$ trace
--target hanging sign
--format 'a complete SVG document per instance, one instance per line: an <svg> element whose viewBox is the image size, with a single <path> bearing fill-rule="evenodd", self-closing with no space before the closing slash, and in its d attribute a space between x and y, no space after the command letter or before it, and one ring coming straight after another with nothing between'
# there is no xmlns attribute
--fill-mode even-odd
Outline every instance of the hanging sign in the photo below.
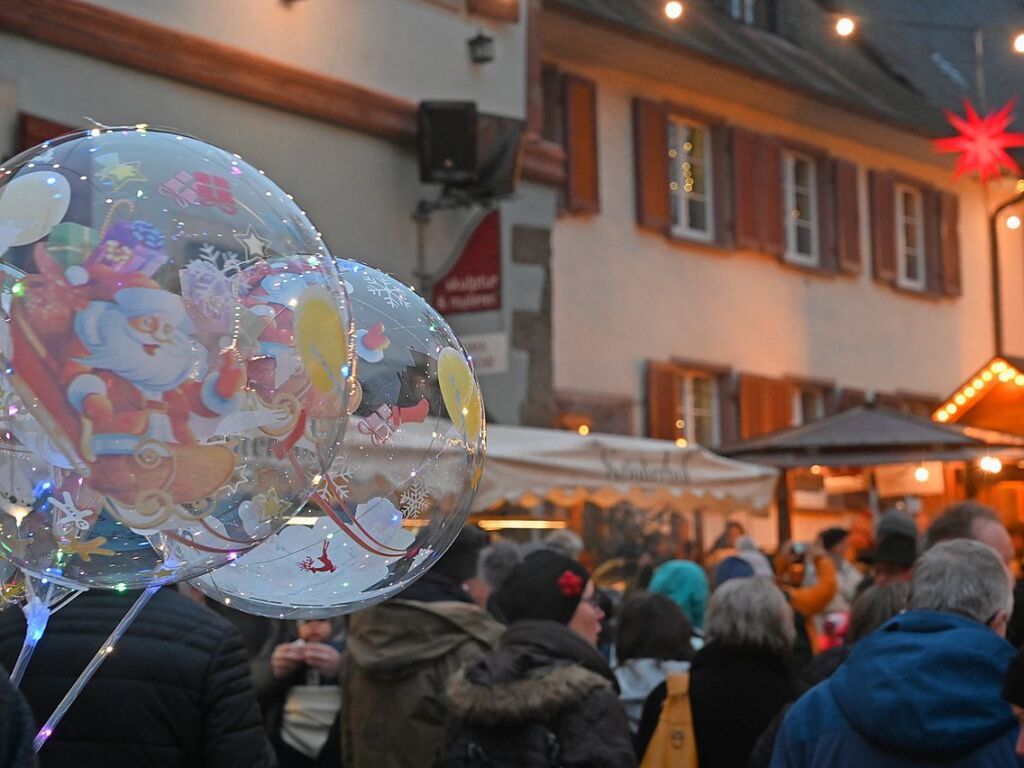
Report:
<svg viewBox="0 0 1024 768"><path fill-rule="evenodd" d="M467 239L456 261L443 277L438 280L433 289L432 304L441 313L448 316L463 313L496 310L501 308L501 231L499 210L494 210L484 216Z"/></svg>

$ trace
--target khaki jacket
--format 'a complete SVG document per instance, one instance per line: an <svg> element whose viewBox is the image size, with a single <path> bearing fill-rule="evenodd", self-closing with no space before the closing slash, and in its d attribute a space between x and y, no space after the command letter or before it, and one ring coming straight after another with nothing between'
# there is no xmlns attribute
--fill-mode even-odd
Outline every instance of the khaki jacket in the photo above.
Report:
<svg viewBox="0 0 1024 768"><path fill-rule="evenodd" d="M456 671L493 649L505 628L474 604L458 602L425 602L394 600L352 616L346 656L342 666L342 757L346 768L417 768L431 766L443 739L448 706L446 686Z"/></svg>

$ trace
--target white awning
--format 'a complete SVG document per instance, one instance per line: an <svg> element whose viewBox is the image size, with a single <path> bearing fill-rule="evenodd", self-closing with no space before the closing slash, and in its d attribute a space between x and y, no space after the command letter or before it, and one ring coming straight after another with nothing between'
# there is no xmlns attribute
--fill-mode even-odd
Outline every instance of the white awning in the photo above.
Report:
<svg viewBox="0 0 1024 768"><path fill-rule="evenodd" d="M565 506L587 500L605 508L624 501L643 509L670 507L684 511L712 509L724 512L742 510L766 515L773 501L777 473L776 469L725 458L699 446L678 447L670 441L592 433L586 436L570 431L494 425L487 428L487 450L484 471L472 509L482 512L505 501L532 507L544 499Z"/></svg>

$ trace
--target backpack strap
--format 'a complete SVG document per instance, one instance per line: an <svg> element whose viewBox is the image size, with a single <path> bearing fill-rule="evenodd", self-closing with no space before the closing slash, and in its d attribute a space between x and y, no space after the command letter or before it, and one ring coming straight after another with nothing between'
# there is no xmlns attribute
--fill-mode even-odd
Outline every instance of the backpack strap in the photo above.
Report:
<svg viewBox="0 0 1024 768"><path fill-rule="evenodd" d="M670 674L666 678L666 682L667 690L666 699L678 696L688 696L690 677L688 670L683 672Z"/></svg>

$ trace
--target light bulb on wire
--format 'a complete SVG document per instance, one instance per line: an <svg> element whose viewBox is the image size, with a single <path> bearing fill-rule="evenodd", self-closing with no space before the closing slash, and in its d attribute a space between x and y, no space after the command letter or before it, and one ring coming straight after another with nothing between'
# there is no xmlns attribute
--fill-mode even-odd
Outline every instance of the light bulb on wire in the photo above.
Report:
<svg viewBox="0 0 1024 768"><path fill-rule="evenodd" d="M1022 222L1021 218L1016 215L1012 215L1007 218L1006 223L1007 228L1014 230L1020 229Z"/></svg>
<svg viewBox="0 0 1024 768"><path fill-rule="evenodd" d="M1014 50L1018 53L1024 53L1024 33L1018 33L1014 38L1013 42L1013 46Z"/></svg>
<svg viewBox="0 0 1024 768"><path fill-rule="evenodd" d="M670 20L677 20L682 16L684 8L682 3L677 0L671 0L665 3L664 8L664 15Z"/></svg>
<svg viewBox="0 0 1024 768"><path fill-rule="evenodd" d="M856 25L853 19L847 16L843 16L838 18L835 25L835 30L838 35L842 37L847 37L853 34L856 29Z"/></svg>

